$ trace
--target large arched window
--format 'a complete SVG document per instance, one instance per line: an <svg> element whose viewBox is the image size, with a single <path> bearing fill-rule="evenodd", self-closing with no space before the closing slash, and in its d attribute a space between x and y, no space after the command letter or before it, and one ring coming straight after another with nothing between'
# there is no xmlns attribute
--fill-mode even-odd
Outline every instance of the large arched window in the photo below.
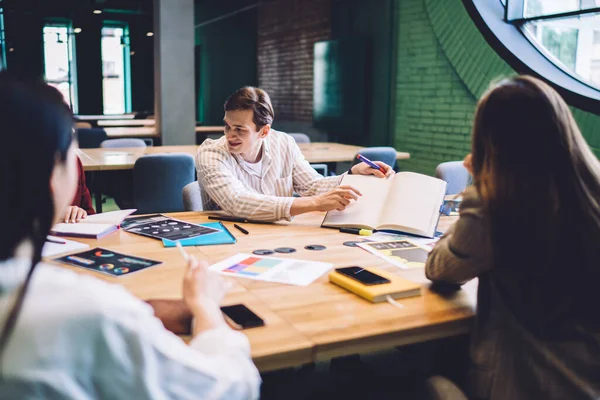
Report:
<svg viewBox="0 0 600 400"><path fill-rule="evenodd" d="M488 42L505 61L519 73L528 73L540 77L553 84L571 105L590 112L600 115L600 0L463 0L465 7Z"/></svg>
<svg viewBox="0 0 600 400"><path fill-rule="evenodd" d="M517 25L531 42L551 61L577 79L596 88L600 89L600 0L501 0L506 9L505 17L507 22Z"/></svg>

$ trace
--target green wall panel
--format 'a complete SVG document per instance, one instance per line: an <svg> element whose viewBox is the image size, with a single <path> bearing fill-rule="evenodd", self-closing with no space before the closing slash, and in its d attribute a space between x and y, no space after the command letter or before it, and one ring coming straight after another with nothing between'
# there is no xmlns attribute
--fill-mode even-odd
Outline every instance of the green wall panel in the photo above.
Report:
<svg viewBox="0 0 600 400"><path fill-rule="evenodd" d="M459 0L398 0L396 4L398 19L398 41L395 119L396 146L401 150L411 152L411 159L401 164L403 169L432 174L437 164L444 161L463 159L470 147L470 129L476 101L489 86L490 82L516 73L496 53L487 43L474 24ZM572 110L584 135L595 152L600 156L600 117L577 109Z"/></svg>

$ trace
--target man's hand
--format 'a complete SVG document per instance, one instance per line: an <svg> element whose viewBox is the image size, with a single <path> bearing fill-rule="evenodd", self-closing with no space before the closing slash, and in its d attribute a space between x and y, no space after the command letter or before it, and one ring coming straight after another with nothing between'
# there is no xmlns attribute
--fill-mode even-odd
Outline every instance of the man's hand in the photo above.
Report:
<svg viewBox="0 0 600 400"><path fill-rule="evenodd" d="M316 211L328 211L335 210L342 211L350 204L352 200L357 200L359 196L363 195L356 189L350 186L340 186L328 192L314 197Z"/></svg>
<svg viewBox="0 0 600 400"><path fill-rule="evenodd" d="M367 164L363 162L355 165L351 168L352 174L359 175L374 175L380 178L385 178L391 176L395 173L391 167L384 163L379 161L374 161L373 163L383 168L385 174L380 171L379 169L375 169L371 167Z"/></svg>

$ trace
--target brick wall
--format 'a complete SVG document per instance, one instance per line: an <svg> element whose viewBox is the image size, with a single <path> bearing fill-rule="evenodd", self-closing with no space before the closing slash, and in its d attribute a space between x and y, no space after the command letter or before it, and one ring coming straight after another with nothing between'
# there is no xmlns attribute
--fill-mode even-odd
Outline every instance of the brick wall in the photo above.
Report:
<svg viewBox="0 0 600 400"><path fill-rule="evenodd" d="M258 38L257 49L259 86L270 94L275 111L276 121L296 121L312 123L313 85L313 46L315 42L329 39L331 30L331 0L277 0L275 1L262 1L259 7L258 18Z"/></svg>

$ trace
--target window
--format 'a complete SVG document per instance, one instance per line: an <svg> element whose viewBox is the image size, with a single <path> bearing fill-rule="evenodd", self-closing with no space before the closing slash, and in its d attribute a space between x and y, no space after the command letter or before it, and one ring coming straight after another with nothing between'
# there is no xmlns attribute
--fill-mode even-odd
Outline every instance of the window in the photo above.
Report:
<svg viewBox="0 0 600 400"><path fill-rule="evenodd" d="M45 78L48 84L58 89L62 94L65 100L71 107L74 113L77 113L76 80L74 51L75 53L74 36L70 24L65 23L63 24L52 24L44 26L43 30L44 48L44 56Z"/></svg>
<svg viewBox="0 0 600 400"><path fill-rule="evenodd" d="M538 48L541 53L563 70L582 82L600 90L600 0L506 0L507 14L508 21L520 27L525 36Z"/></svg>
<svg viewBox="0 0 600 400"><path fill-rule="evenodd" d="M131 95L130 72L130 50L128 28L126 24L118 23L108 23L102 29L102 54L103 76L103 110L104 114L121 114L131 112Z"/></svg>
<svg viewBox="0 0 600 400"><path fill-rule="evenodd" d="M524 0L524 17L527 18L556 14L574 12L591 9L600 5L600 1L596 0Z"/></svg>
<svg viewBox="0 0 600 400"><path fill-rule="evenodd" d="M2 70L6 68L6 44L4 26L4 13L2 8L0 8L0 70Z"/></svg>

